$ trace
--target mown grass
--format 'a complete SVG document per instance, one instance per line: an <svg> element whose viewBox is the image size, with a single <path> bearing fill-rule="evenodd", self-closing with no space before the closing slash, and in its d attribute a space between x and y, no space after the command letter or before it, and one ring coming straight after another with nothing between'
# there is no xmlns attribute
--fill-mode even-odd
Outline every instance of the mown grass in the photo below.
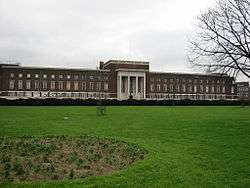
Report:
<svg viewBox="0 0 250 188"><path fill-rule="evenodd" d="M76 136L84 134L94 135L102 137L110 137L129 142L135 143L145 148L149 151L147 158L123 170L106 175L79 180L52 181L29 183L15 183L9 182L0 184L3 187L54 187L58 186L65 187L250 187L250 108L232 107L108 107L107 116L96 116L96 107L0 107L0 136L15 136L30 135L34 136L55 135L67 135ZM65 120L63 117L69 117Z"/></svg>

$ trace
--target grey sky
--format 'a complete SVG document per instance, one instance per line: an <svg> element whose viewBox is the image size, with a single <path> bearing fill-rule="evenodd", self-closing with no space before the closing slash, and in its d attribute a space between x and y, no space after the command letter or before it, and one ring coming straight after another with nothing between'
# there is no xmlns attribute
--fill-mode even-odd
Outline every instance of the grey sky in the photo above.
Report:
<svg viewBox="0 0 250 188"><path fill-rule="evenodd" d="M24 65L47 66L80 67L95 68L98 62L113 59L146 60L151 62L151 70L172 72L179 71L192 72L186 60L186 56L187 36L194 27L197 15L203 10L212 5L213 0L114 0L18 0L0 0L0 59L5 60L11 60L20 62Z"/></svg>

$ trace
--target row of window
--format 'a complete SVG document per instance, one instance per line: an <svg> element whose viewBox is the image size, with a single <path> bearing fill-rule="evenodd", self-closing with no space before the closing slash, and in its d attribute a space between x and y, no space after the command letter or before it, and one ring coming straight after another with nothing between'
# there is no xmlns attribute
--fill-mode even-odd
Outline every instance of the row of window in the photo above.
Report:
<svg viewBox="0 0 250 188"><path fill-rule="evenodd" d="M222 99L226 99L226 95L217 95L215 94L211 95L213 94L207 95L208 94L200 95L175 95L171 94L167 95L161 94L150 94L149 97L151 99L182 99L199 100L207 100Z"/></svg>
<svg viewBox="0 0 250 188"><path fill-rule="evenodd" d="M86 82L81 82L75 81L73 82L69 81L63 82L65 81L61 81L55 82L57 81L51 81L50 84L49 88L48 86L48 82L45 80L44 80L40 82L39 80L33 80L35 81L27 80L25 82L25 88L24 85L24 81L22 80L18 80L17 83L17 89L20 90L26 89L29 90L32 88L33 88L36 90L40 89L41 88L44 90L48 90L46 89L53 90L57 90L55 89L62 90L74 90L76 91L81 90L86 91L88 86L89 90L92 90L100 91L103 89L104 91L108 91L108 83L96 82L89 82L89 87ZM10 80L9 83L9 89L11 90L15 89L15 82L14 80ZM41 87L40 88L40 84L41 82ZM33 87L32 86L33 83Z"/></svg>
<svg viewBox="0 0 250 188"><path fill-rule="evenodd" d="M30 77L36 78L40 78L40 77L44 79L46 79L50 76L51 79L57 79L55 78L63 79L65 78L68 79L74 78L73 79L77 80L81 78L82 79L88 79L88 77L91 81L92 80L96 78L96 79L101 80L102 77L98 75L99 76L89 75L80 75L76 74L74 75L66 74L68 75L60 74L59 75L51 74L52 75L43 74L39 76L39 74L33 74L35 75L27 74L26 73L26 78L32 78ZM19 73L18 76L18 78L22 78L25 77L23 73ZM15 74L14 73L10 73L10 78L14 78L15 76ZM108 76L103 76L104 81L105 80L108 80Z"/></svg>
<svg viewBox="0 0 250 188"><path fill-rule="evenodd" d="M205 84L213 83L217 83L217 84L221 83L225 84L225 80L218 80L220 79L215 80L211 80L205 79L207 80L198 79L200 80L196 79L183 79L185 78L181 79L177 78L175 79L171 78L169 79L163 78L165 79L161 78L152 78L154 77L150 78L150 81L153 82L166 82L170 81L168 82L173 83L175 81L177 83L181 82L181 80L184 84L184 82L193 83L191 82L196 83L207 83Z"/></svg>
<svg viewBox="0 0 250 188"><path fill-rule="evenodd" d="M199 86L199 91L203 93L216 93L214 92L221 93L225 93L225 86L213 86L209 87L208 85L204 86L205 85L197 85L192 86L190 85L186 86L185 84L179 85L175 85L175 88L173 84L167 85L168 84L163 84L163 88L162 89L160 84L150 84L150 91L153 92L162 92L160 91L167 92L184 92L197 93ZM231 91L231 93L234 93L234 89L232 86Z"/></svg>

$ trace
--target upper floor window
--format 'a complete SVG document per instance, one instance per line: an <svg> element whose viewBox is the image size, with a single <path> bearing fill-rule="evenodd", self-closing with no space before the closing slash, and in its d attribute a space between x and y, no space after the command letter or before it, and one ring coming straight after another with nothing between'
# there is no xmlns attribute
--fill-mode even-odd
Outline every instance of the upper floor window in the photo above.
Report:
<svg viewBox="0 0 250 188"><path fill-rule="evenodd" d="M46 79L47 77L46 73L45 75L44 73L43 78Z"/></svg>
<svg viewBox="0 0 250 188"><path fill-rule="evenodd" d="M158 77L157 82L161 82L161 78L159 78Z"/></svg>
<svg viewBox="0 0 250 188"><path fill-rule="evenodd" d="M170 92L173 92L174 88L173 90L173 84L170 84Z"/></svg>
<svg viewBox="0 0 250 188"><path fill-rule="evenodd" d="M63 90L64 89L64 85L63 81L59 81L58 84L58 88L59 90Z"/></svg>
<svg viewBox="0 0 250 188"><path fill-rule="evenodd" d="M22 80L18 80L18 89L23 89L23 81Z"/></svg>
<svg viewBox="0 0 250 188"><path fill-rule="evenodd" d="M154 84L151 84L150 87L150 91L153 92L154 90Z"/></svg>
<svg viewBox="0 0 250 188"><path fill-rule="evenodd" d="M51 90L55 90L55 81L51 81L50 88Z"/></svg>
<svg viewBox="0 0 250 188"><path fill-rule="evenodd" d="M47 89L47 81L43 81L42 84L43 89Z"/></svg>
<svg viewBox="0 0 250 188"><path fill-rule="evenodd" d="M173 83L173 79L171 77L170 82Z"/></svg>
<svg viewBox="0 0 250 188"><path fill-rule="evenodd" d="M69 75L67 75L67 79L70 79L72 77Z"/></svg>
<svg viewBox="0 0 250 188"><path fill-rule="evenodd" d="M161 85L159 84L157 84L157 91L161 91Z"/></svg>
<svg viewBox="0 0 250 188"><path fill-rule="evenodd" d="M153 82L154 82L154 78L150 78L150 81Z"/></svg>
<svg viewBox="0 0 250 188"><path fill-rule="evenodd" d="M98 92L99 91L101 90L101 82L97 82L96 88Z"/></svg>
<svg viewBox="0 0 250 188"><path fill-rule="evenodd" d="M14 80L10 80L9 83L9 89L14 89L15 85L15 84Z"/></svg>
<svg viewBox="0 0 250 188"><path fill-rule="evenodd" d="M168 89L167 87L167 84L165 84L163 85L163 89L166 93Z"/></svg>
<svg viewBox="0 0 250 188"><path fill-rule="evenodd" d="M26 89L29 89L27 90L31 89L31 81L30 80L26 80Z"/></svg>
<svg viewBox="0 0 250 188"><path fill-rule="evenodd" d="M209 86L206 86L206 93L209 93Z"/></svg>
<svg viewBox="0 0 250 188"><path fill-rule="evenodd" d="M39 81L37 80L35 80L34 85L34 87L36 90L39 89Z"/></svg>
<svg viewBox="0 0 250 188"><path fill-rule="evenodd" d="M78 82L74 82L74 90L77 91L79 89L78 84Z"/></svg>
<svg viewBox="0 0 250 188"><path fill-rule="evenodd" d="M55 75L53 73L51 76L51 79L55 79Z"/></svg>
<svg viewBox="0 0 250 188"><path fill-rule="evenodd" d="M59 79L63 79L63 75L61 73L59 76Z"/></svg>
<svg viewBox="0 0 250 188"><path fill-rule="evenodd" d="M76 79L76 81L79 77L79 75L74 75L74 79Z"/></svg>
<svg viewBox="0 0 250 188"><path fill-rule="evenodd" d="M94 90L94 82L90 82L90 90Z"/></svg>
<svg viewBox="0 0 250 188"><path fill-rule="evenodd" d="M104 76L104 80L108 80L108 76Z"/></svg>
<svg viewBox="0 0 250 188"><path fill-rule="evenodd" d="M93 78L94 80L94 76L93 76L88 77L92 80Z"/></svg>
<svg viewBox="0 0 250 188"><path fill-rule="evenodd" d="M182 91L185 92L186 92L186 85L184 83L182 86Z"/></svg>
<svg viewBox="0 0 250 188"><path fill-rule="evenodd" d="M10 73L10 77L13 78L14 77L14 73Z"/></svg>
<svg viewBox="0 0 250 188"><path fill-rule="evenodd" d="M108 83L104 83L104 89L106 92L109 88Z"/></svg>
<svg viewBox="0 0 250 188"><path fill-rule="evenodd" d="M86 82L83 82L82 85L82 90L85 91L86 91Z"/></svg>
<svg viewBox="0 0 250 188"><path fill-rule="evenodd" d="M194 93L197 93L197 85L194 85Z"/></svg>
<svg viewBox="0 0 250 188"><path fill-rule="evenodd" d="M22 78L23 76L22 72L21 74L20 72L18 75L19 78Z"/></svg>
<svg viewBox="0 0 250 188"><path fill-rule="evenodd" d="M66 90L70 90L71 89L71 85L70 81L67 81L66 84Z"/></svg>
<svg viewBox="0 0 250 188"><path fill-rule="evenodd" d="M222 93L225 93L225 86L222 86Z"/></svg>
<svg viewBox="0 0 250 188"><path fill-rule="evenodd" d="M35 78L39 78L39 75L37 74L35 74Z"/></svg>
<svg viewBox="0 0 250 188"><path fill-rule="evenodd" d="M31 78L31 74L27 74L27 76L26 74L27 78Z"/></svg>
<svg viewBox="0 0 250 188"><path fill-rule="evenodd" d="M190 79L187 81L190 83L193 81Z"/></svg>

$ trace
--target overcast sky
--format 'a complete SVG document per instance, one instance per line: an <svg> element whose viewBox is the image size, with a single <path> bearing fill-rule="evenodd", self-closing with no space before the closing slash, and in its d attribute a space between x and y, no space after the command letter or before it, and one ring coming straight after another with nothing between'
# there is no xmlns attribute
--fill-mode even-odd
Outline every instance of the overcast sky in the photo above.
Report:
<svg viewBox="0 0 250 188"><path fill-rule="evenodd" d="M213 4L214 0L101 0L0 0L0 60L10 60L20 62L26 66L54 66L95 68L99 61L106 61L110 59L133 60L137 60L150 61L151 70L155 71L180 72L192 72L186 58L187 39L191 32L195 28L196 18L200 12Z"/></svg>

